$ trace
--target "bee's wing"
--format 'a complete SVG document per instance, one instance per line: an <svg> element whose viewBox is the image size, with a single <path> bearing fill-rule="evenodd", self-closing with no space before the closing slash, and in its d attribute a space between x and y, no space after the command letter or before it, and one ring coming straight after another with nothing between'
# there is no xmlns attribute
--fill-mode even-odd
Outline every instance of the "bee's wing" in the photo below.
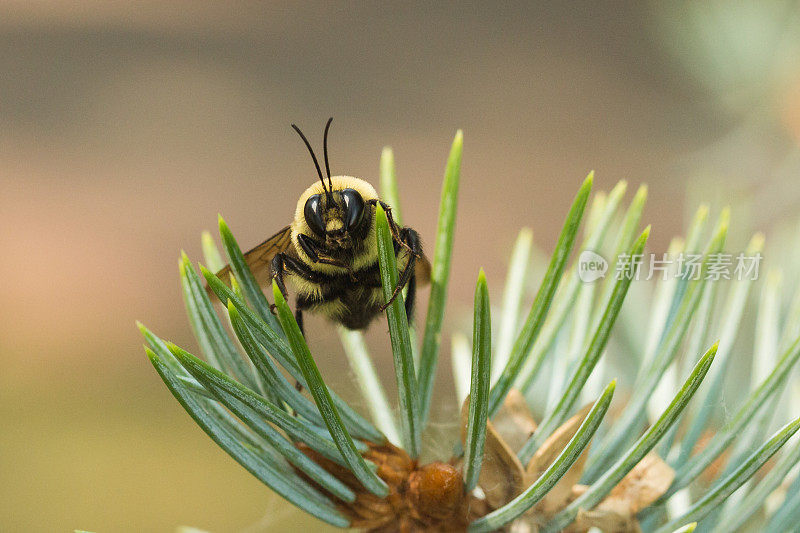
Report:
<svg viewBox="0 0 800 533"><path fill-rule="evenodd" d="M420 254L420 256L416 258L414 272L417 284L423 286L430 282L431 276L431 265L425 254Z"/></svg>
<svg viewBox="0 0 800 533"><path fill-rule="evenodd" d="M269 281L271 273L271 261L277 254L286 251L291 245L291 226L286 226L274 235L244 254L245 261L260 286L264 286ZM231 266L227 265L216 274L223 281L228 282Z"/></svg>

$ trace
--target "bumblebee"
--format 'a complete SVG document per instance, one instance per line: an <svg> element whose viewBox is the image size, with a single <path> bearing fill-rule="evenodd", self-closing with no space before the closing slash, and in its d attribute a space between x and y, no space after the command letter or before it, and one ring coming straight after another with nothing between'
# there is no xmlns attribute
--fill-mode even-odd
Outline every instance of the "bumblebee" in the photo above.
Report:
<svg viewBox="0 0 800 533"><path fill-rule="evenodd" d="M312 158L319 179L302 193L297 203L293 222L245 254L245 260L261 284L274 279L282 292L287 295L285 280L289 281L296 293L295 317L303 330L303 312L308 311L319 314L350 329L363 329L407 287L405 307L410 321L413 315L417 285L430 282L430 264L423 252L419 236L411 227L398 227L392 216L391 208L381 201L373 186L361 179L345 175L331 176L328 155L327 140L332 118L325 125L323 140L326 182L316 156L307 138L296 125L291 124L305 144ZM390 225L400 276L390 300L384 303L377 252L375 210L379 203L385 211ZM223 278L231 270L229 265L217 274Z"/></svg>

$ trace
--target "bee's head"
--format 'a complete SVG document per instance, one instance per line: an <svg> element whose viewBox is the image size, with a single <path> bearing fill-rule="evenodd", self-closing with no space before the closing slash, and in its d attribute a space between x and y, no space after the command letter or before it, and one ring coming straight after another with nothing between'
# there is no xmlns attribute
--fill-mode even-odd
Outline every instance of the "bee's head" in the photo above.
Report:
<svg viewBox="0 0 800 533"><path fill-rule="evenodd" d="M307 225L318 238L324 238L327 245L348 248L352 246L352 235L360 229L365 219L365 202L358 190L351 188L345 188L338 190L328 191L324 194L317 193L310 196L305 200L303 208L303 216Z"/></svg>
<svg viewBox="0 0 800 533"><path fill-rule="evenodd" d="M327 139L332 117L326 124L324 136L324 159L327 176L327 183L323 176L319 164L309 142L296 125L292 125L304 141L312 157L320 180L310 186L301 196L297 206L295 219L304 221L313 236L320 240L324 240L327 246L341 248L353 248L353 237L364 237L367 224L372 218L371 210L367 206L368 201L377 198L377 193L371 185L360 179L348 176L331 176L328 159Z"/></svg>

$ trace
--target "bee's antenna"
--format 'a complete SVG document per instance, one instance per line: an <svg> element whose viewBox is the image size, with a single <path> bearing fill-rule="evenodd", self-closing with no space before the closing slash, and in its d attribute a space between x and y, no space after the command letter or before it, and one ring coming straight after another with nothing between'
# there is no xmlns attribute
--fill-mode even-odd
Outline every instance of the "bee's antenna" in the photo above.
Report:
<svg viewBox="0 0 800 533"><path fill-rule="evenodd" d="M324 159L328 180L328 185L330 190L332 190L332 186L331 175L329 166L328 153L328 146L327 142L329 129L333 119L333 117L330 117L327 122L325 127L324 134Z"/></svg>
<svg viewBox="0 0 800 533"><path fill-rule="evenodd" d="M327 197L331 198L331 189L326 188L324 179L318 161L314 152L308 140L299 128L299 127L292 123L292 128L296 131L304 142L307 148L310 153L319 176L320 181L321 181Z"/></svg>

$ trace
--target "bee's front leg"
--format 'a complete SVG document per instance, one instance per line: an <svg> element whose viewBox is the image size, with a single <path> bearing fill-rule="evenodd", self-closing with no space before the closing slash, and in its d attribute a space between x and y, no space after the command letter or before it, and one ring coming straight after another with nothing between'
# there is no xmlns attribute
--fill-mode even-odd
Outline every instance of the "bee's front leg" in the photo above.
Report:
<svg viewBox="0 0 800 533"><path fill-rule="evenodd" d="M296 275L306 280L316 283L320 283L325 281L325 275L314 271L307 265L296 258L284 253L278 253L273 258L271 264L272 276L276 283L284 298L288 300L288 292L285 285L284 276L286 272ZM274 314L274 303L270 307Z"/></svg>
<svg viewBox="0 0 800 533"><path fill-rule="evenodd" d="M355 282L356 278L352 266L341 261L328 257L322 256L318 250L316 241L302 233L298 235L298 243L305 254L315 263L321 263L339 267L347 270L352 281Z"/></svg>
<svg viewBox="0 0 800 533"><path fill-rule="evenodd" d="M412 229L407 227L400 230L400 239L398 242L409 250L408 262L400 275L396 286L390 299L381 307L381 311L385 310L394 300L406 284L413 285L409 282L414 278L414 270L416 262L416 258L421 255L421 243L418 233ZM406 314L410 317L413 313L413 309L416 287L414 282L413 291L410 286L409 295L409 301L406 302Z"/></svg>
<svg viewBox="0 0 800 533"><path fill-rule="evenodd" d="M272 277L285 299L288 299L288 294L284 280L284 275L286 268L286 259L288 256L284 253L278 253L273 258L271 262ZM270 305L270 309L273 314L276 314L275 305L274 303Z"/></svg>
<svg viewBox="0 0 800 533"><path fill-rule="evenodd" d="M298 295L295 301L295 319L302 334L305 338L303 315L303 311L307 305L307 300L304 298Z"/></svg>
<svg viewBox="0 0 800 533"><path fill-rule="evenodd" d="M407 320L410 324L413 320L415 307L416 291L416 276L413 272L408 280L407 289L405 300L405 307L407 318Z"/></svg>
<svg viewBox="0 0 800 533"><path fill-rule="evenodd" d="M402 236L403 229L401 229L395 221L392 214L392 210L390 206L384 202L377 199L373 199L366 202L369 205L375 205L380 204L387 216L387 221L388 221L390 230L395 241L405 248L411 253L415 253L409 244L405 242L404 238Z"/></svg>

